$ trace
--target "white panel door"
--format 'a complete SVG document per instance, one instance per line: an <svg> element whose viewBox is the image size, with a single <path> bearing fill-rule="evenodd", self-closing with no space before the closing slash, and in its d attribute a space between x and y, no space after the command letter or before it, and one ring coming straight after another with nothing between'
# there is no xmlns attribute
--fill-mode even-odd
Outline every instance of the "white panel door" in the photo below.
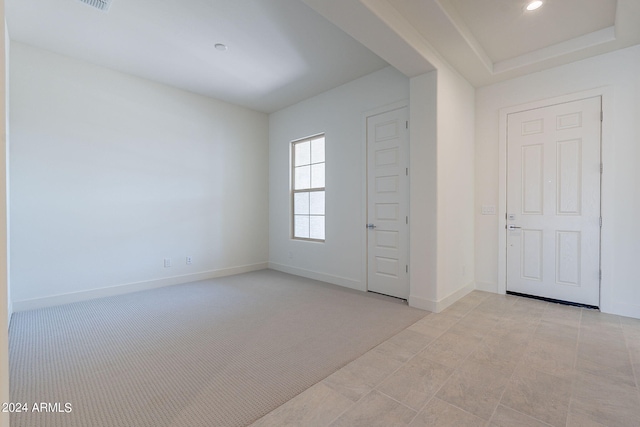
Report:
<svg viewBox="0 0 640 427"><path fill-rule="evenodd" d="M368 276L368 290L400 298L407 299L409 295L408 270L408 125L408 108L404 107L367 118L368 202L367 214Z"/></svg>
<svg viewBox="0 0 640 427"><path fill-rule="evenodd" d="M600 202L601 162L600 158L601 116L601 97L596 97L507 115L507 291L596 306L599 306L600 234Z"/></svg>

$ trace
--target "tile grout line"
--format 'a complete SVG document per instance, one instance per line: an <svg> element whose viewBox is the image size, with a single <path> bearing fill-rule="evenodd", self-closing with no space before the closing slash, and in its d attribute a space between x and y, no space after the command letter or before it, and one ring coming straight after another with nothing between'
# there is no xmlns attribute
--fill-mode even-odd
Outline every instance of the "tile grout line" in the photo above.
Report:
<svg viewBox="0 0 640 427"><path fill-rule="evenodd" d="M435 341L467 315L466 315L447 328L418 351L375 385L364 395L361 398L354 402L340 414L326 425L329 426L335 422L346 413L372 392L375 391L395 401L412 410L414 410L392 398L379 390L378 387L385 381L405 366L421 352ZM431 312L402 331L371 349L368 351L373 351L377 347L390 340L400 333L408 329L415 324L428 317L439 314ZM416 418L420 411L416 411L416 415L412 418L411 422ZM392 357L385 354L384 357ZM414 332L421 333L416 331Z"/></svg>
<svg viewBox="0 0 640 427"><path fill-rule="evenodd" d="M450 326L446 328L408 359L400 366L382 380L371 390L365 396L369 395L374 390L383 396L410 410L415 411L415 414L409 423L413 422L418 416L434 398L438 399L437 394L459 369L477 350L480 345L488 340L499 326L510 318L503 316L498 317L497 313L483 313L497 318L495 324L482 338L469 354L455 367L451 373L420 409L416 410L396 399L377 389L381 384L416 357L420 353L474 312L484 314L475 311L486 301L486 297L465 313ZM584 310L581 309L578 324L578 333L575 341L573 363L571 370L571 392L565 419L565 427L569 422L569 416L573 404L577 381L576 370L578 355L578 349L586 327L584 323ZM507 390L509 382L513 380L519 367L522 369L523 355L520 359L511 375L487 424L488 426L495 417L498 406L502 404L506 408L549 427L550 424L530 415L510 407L501 403ZM541 325L550 305L546 304L546 308L542 311L541 315L536 317L532 323L533 332L528 334L529 346L534 335ZM618 326L623 334L628 356L631 363L631 355L628 335L618 319ZM443 399L443 402L459 410L483 420L485 419ZM636 390L640 400L640 389L637 385L638 381L638 370L634 368L632 363L633 374L636 381ZM350 406L331 423L334 422L357 404L361 399ZM546 373L535 368L531 368L536 372Z"/></svg>
<svg viewBox="0 0 640 427"><path fill-rule="evenodd" d="M468 357L475 351L484 340L484 336L483 339L478 343L476 348L467 355L464 360L459 363L452 371L448 377L443 381L441 385L420 409L412 420L411 423L419 415L434 398L437 398L438 393L456 372L459 366L465 362ZM463 316L456 322L448 328L440 336L444 334L448 330L452 328L466 317L473 311L483 303L488 298L486 298L476 305ZM464 411L469 413L469 412L450 403L444 400L442 401ZM440 363L433 361L430 362ZM471 414L475 416L477 415Z"/></svg>
<svg viewBox="0 0 640 427"><path fill-rule="evenodd" d="M484 299L476 304L454 323L446 329L412 356L392 373L386 377L373 388L375 390L384 395L391 398L391 397L376 388L394 374L405 366L412 360L418 356L418 355L449 330L467 316L487 299L489 297L485 297ZM441 386L427 401L416 413L409 423L410 425L424 409L427 405L436 395L442 386L446 383L456 370L455 367L450 375L446 378ZM432 313L436 315L443 314L446 310L446 309L441 313ZM397 399L391 399L397 402ZM438 363L429 359L432 362ZM403 406L408 406L403 404Z"/></svg>
<svg viewBox="0 0 640 427"><path fill-rule="evenodd" d="M481 344L486 339L490 332L497 328L500 321L498 320L492 329L480 340L475 348L454 368L449 376L444 380L442 384L419 410L416 415L411 422L420 414L433 399L437 397L438 392L445 386L450 379L456 372L459 366L463 364L477 349ZM445 400L439 399L444 402L457 408L478 418L484 419L476 415ZM465 317L466 317L474 310L482 304L487 298L477 305L471 310L467 313L457 322L452 325L449 329L456 325L460 321ZM485 420L488 424L490 420Z"/></svg>
<svg viewBox="0 0 640 427"><path fill-rule="evenodd" d="M568 423L570 410L573 399L573 395L575 387L576 380L575 376L577 363L578 351L579 344L580 340L581 330L582 330L581 326L582 320L583 308L580 308L580 319L578 327L578 333L575 342L575 352L573 364L571 370L570 381L571 379L571 386L569 398L569 402L567 405L567 411L565 417L565 427ZM557 377L558 376L535 368L531 368L538 372L543 373ZM549 424L533 416L529 415L532 418L547 424ZM541 324L542 320L541 318L540 322Z"/></svg>
<svg viewBox="0 0 640 427"><path fill-rule="evenodd" d="M381 392L376 388L388 378L408 363L415 355L410 357L407 361L403 362L399 367L394 370L375 385L370 390L357 400L350 405L336 417L330 421L327 425L328 426L335 422L347 412L354 407L374 390L386 396L387 395ZM436 313L428 312L425 316L408 326L391 337L372 348L367 352L350 362L351 363L355 362L369 352L376 350L376 348L392 339L399 334L407 330L412 326ZM428 346L431 342L435 341L436 337L422 348L419 352ZM392 357L381 352L379 352L385 357ZM348 365L347 364L333 374L335 374ZM324 382L328 377L326 377L319 382ZM414 331L418 334L420 332Z"/></svg>
<svg viewBox="0 0 640 427"><path fill-rule="evenodd" d="M401 369L439 338L443 335L486 301L489 297L487 296L480 301L471 308L461 317L454 323L450 326L444 329L440 334L435 337L397 368L378 382L375 386L359 399L353 403L335 418L326 425L329 426L334 423L347 412L350 410L373 391L375 391L412 410L415 410L389 396L378 389L379 386ZM457 366L444 381L443 383L438 389L416 413L416 414L409 423L410 424L436 395L444 385L456 371ZM428 317L440 314L444 314L446 310L441 313L430 313L398 333L398 334L408 329L412 326ZM380 345L392 339L393 337L392 337L368 351L373 350ZM475 350L474 350L459 364L462 364ZM487 337L485 336L478 344L478 346ZM498 321L492 330L496 328L499 323ZM391 356L385 355L386 358ZM449 404L451 403L444 401Z"/></svg>
<svg viewBox="0 0 640 427"><path fill-rule="evenodd" d="M417 356L434 342L457 324L473 310L473 308L454 323L443 331L443 332L431 341L423 348L410 358L405 364L407 364L413 359ZM455 372L455 367L448 377L444 380L442 385L434 393L420 409L416 411L416 414L409 423L410 424L415 420L428 404L436 395L440 389L450 378ZM435 363L439 363L428 359L426 359ZM440 313L434 313L437 314L442 314Z"/></svg>
<svg viewBox="0 0 640 427"><path fill-rule="evenodd" d="M638 380L638 376L639 374L635 368L634 366L633 359L631 355L631 350L629 344L630 340L629 340L627 335L626 328L621 327L625 342L625 347L626 347L629 358L629 362L630 362L636 383L636 385L637 389L640 385Z"/></svg>
<svg viewBox="0 0 640 427"><path fill-rule="evenodd" d="M417 352L381 380L370 390L347 408L335 418L327 424L327 427L336 421L372 392L375 391L385 396L390 398L398 403L402 403L382 392L377 388L390 377L400 370L419 354L422 351L427 348L430 344L436 340L448 330L448 328L443 331L443 332L428 343ZM411 326L429 316L437 313L431 313L404 329L407 330ZM377 347L394 338L392 337L368 351L373 351ZM386 357L391 357L390 355L382 354ZM408 407L404 403L403 406ZM402 332L401 330L398 334ZM418 412L416 412L417 417ZM416 331L414 332L421 333Z"/></svg>
<svg viewBox="0 0 640 427"><path fill-rule="evenodd" d="M577 385L577 365L579 348L582 334L583 334L583 326L584 308L581 308L578 335L576 342L574 359L572 369L572 382L571 393L567 410L567 419L565 425L567 425L569 421L569 417L575 398L575 393Z"/></svg>
<svg viewBox="0 0 640 427"><path fill-rule="evenodd" d="M522 415L535 421L550 427L554 427L553 425L539 419L530 415L513 408L509 406L503 405L502 406L510 410L518 413ZM500 406L501 405L499 402L498 406ZM492 418L493 420L493 415Z"/></svg>
<svg viewBox="0 0 640 427"><path fill-rule="evenodd" d="M488 424L492 421L490 419L488 420L481 417L477 415L472 413L465 409L460 407L453 403L449 402L434 395L429 400L423 407L421 410L422 411L428 404L430 402L434 399L438 399L445 403L458 409L470 415L483 421Z"/></svg>
<svg viewBox="0 0 640 427"><path fill-rule="evenodd" d="M279 412L281 412L283 407L300 395L315 386L322 383L327 387L330 387L323 382L331 376L362 357L366 354L374 350L381 345L390 340L399 334L405 331L410 327L433 314L430 312L423 317L386 340L378 344L360 356L345 365L330 375L322 379L293 398L276 408L272 411L257 420L254 421L254 423L262 419L273 415L274 416ZM327 422L327 427L333 423L373 391L379 385L388 378L386 377L370 390L357 400L352 402L346 409L328 423ZM336 393L349 400L349 398L336 391ZM396 368L393 372L397 372ZM389 356L385 355L383 356L387 357ZM428 343L425 348L429 345ZM404 364L400 366L401 368Z"/></svg>
<svg viewBox="0 0 640 427"><path fill-rule="evenodd" d="M417 410L400 401L393 397L379 390L375 389L374 388L371 392L375 391L380 394L401 405L406 408L410 409L411 411L416 412L416 417L419 412L419 410ZM412 422L415 417L415 415L412 419Z"/></svg>
<svg viewBox="0 0 640 427"><path fill-rule="evenodd" d="M504 395L514 377L519 365L523 362L524 356L521 356L513 371L507 380L507 384L501 394L497 404L490 418L489 422L494 419L498 407L503 403L501 403L504 397ZM535 334L535 331L539 326L542 320L542 315L536 320L536 326L534 331L531 335ZM523 413L514 409L506 405L502 405L510 409L534 419L537 420L539 419ZM531 341L531 337L529 337L529 342L527 345L527 349L529 346ZM542 314L547 310L545 305L545 309Z"/></svg>
<svg viewBox="0 0 640 427"><path fill-rule="evenodd" d="M332 424L334 423L340 418L347 412L351 409L359 402L370 393L370 392L362 396L361 398L354 402L346 408L342 412L329 422L325 426L328 427Z"/></svg>
<svg viewBox="0 0 640 427"><path fill-rule="evenodd" d="M464 360L459 363L452 373L443 383L439 388L434 395L434 398L437 394L459 368L463 364L467 361L487 338L491 332L497 328L500 323L499 319L494 326L482 339L473 350L466 356ZM493 412L490 418L486 421L490 423L492 416L493 418ZM456 407L459 407L447 401L444 401ZM474 413L473 415L477 417ZM461 409L465 410L462 407ZM504 320L503 318L500 319ZM499 405L499 400L498 403ZM495 413L495 408L494 411Z"/></svg>
<svg viewBox="0 0 640 427"><path fill-rule="evenodd" d="M636 386L636 390L638 397L638 401L640 405L640 373L636 368L631 355L631 350L629 346L629 340L625 331L621 324L623 336L625 341L625 346L627 349L629 360L634 377Z"/></svg>

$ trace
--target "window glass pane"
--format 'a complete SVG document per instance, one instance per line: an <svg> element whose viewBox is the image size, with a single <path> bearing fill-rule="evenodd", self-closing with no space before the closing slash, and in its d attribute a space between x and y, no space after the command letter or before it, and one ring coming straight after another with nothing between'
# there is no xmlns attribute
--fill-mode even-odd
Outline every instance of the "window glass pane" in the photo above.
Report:
<svg viewBox="0 0 640 427"><path fill-rule="evenodd" d="M311 171L310 166L304 166L300 167L295 167L295 175L294 179L295 181L295 189L306 189L310 188L310 177Z"/></svg>
<svg viewBox="0 0 640 427"><path fill-rule="evenodd" d="M324 215L325 213L325 191L313 191L315 192L308 193L310 197L310 207L309 214Z"/></svg>
<svg viewBox="0 0 640 427"><path fill-rule="evenodd" d="M320 188L325 187L325 163L317 164L311 166L311 188Z"/></svg>
<svg viewBox="0 0 640 427"><path fill-rule="evenodd" d="M306 193L294 193L294 214L309 214L309 193L305 192Z"/></svg>
<svg viewBox="0 0 640 427"><path fill-rule="evenodd" d="M309 238L309 216L303 215L294 215L294 237L303 238Z"/></svg>
<svg viewBox="0 0 640 427"><path fill-rule="evenodd" d="M310 222L310 238L314 239L318 239L325 240L325 216L309 216Z"/></svg>
<svg viewBox="0 0 640 427"><path fill-rule="evenodd" d="M324 137L322 137L311 141L311 163L319 163L325 161L325 141Z"/></svg>
<svg viewBox="0 0 640 427"><path fill-rule="evenodd" d="M302 142L294 145L295 149L294 158L295 158L295 162L294 166L306 165L311 163L310 141Z"/></svg>
<svg viewBox="0 0 640 427"><path fill-rule="evenodd" d="M293 237L303 239L325 240L325 179L325 137L323 135L292 143L293 157L293 187L292 191L293 215ZM322 191L309 191L312 189L319 189Z"/></svg>

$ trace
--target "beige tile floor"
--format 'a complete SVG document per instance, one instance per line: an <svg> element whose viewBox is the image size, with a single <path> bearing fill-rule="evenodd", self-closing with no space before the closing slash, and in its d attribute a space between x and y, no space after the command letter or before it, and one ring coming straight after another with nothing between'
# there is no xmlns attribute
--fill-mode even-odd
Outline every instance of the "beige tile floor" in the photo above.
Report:
<svg viewBox="0 0 640 427"><path fill-rule="evenodd" d="M430 314L254 423L255 427L276 426L489 426L493 427L534 426L640 426L640 320L604 314L599 312L517 297L498 295L474 291L440 314Z"/></svg>

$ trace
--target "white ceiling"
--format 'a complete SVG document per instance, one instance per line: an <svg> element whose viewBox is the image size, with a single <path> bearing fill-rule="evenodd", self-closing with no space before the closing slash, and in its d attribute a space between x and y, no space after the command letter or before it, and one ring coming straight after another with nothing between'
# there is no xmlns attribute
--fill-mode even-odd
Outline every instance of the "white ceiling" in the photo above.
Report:
<svg viewBox="0 0 640 427"><path fill-rule="evenodd" d="M410 78L448 63L476 87L500 81L640 43L640 0L547 0L541 9L528 13L524 11L527 0L114 0L108 13L95 10L77 0L5 0L5 12L11 39L142 77L265 112L275 111L391 64ZM228 45L228 52L213 49L216 42Z"/></svg>
<svg viewBox="0 0 640 427"><path fill-rule="evenodd" d="M265 112L272 112L382 68L388 64L298 0L114 0L107 13L92 8L77 0L5 0L5 14L11 39L124 72ZM215 43L225 43L229 49L225 52L215 51Z"/></svg>
<svg viewBox="0 0 640 427"><path fill-rule="evenodd" d="M543 7L531 12L526 12L522 1L506 0L448 0L461 17L461 23L466 26L484 49L491 60L497 62L513 58L600 30L611 27L615 24L616 0L581 0L577 1L559 0L547 0ZM417 12L413 8L421 2L393 1L394 6L401 10L405 10L408 17ZM417 28L422 27L417 23Z"/></svg>
<svg viewBox="0 0 640 427"><path fill-rule="evenodd" d="M493 83L630 46L640 44L640 0L544 0L543 6L536 11L526 12L525 8L530 0L302 0L408 76L415 76L430 69L424 63L424 58L433 66L447 62L476 87ZM386 40L383 44L376 33L385 33ZM405 53L401 58L395 54L396 49L403 49Z"/></svg>

